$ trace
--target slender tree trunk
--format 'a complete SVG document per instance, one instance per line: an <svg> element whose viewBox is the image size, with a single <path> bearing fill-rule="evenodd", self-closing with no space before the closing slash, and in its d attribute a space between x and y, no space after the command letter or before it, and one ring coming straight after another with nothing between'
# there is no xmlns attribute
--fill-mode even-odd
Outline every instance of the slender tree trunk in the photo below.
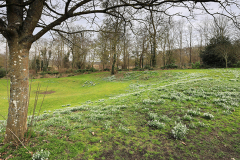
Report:
<svg viewBox="0 0 240 160"><path fill-rule="evenodd" d="M152 61L151 64L152 62L152 67L156 67L156 35L154 34L156 34L154 31L153 42L152 48L153 46L152 51L152 59L151 57Z"/></svg>
<svg viewBox="0 0 240 160"><path fill-rule="evenodd" d="M141 63L142 65L142 53L140 56L139 64L139 68L142 68Z"/></svg>
<svg viewBox="0 0 240 160"><path fill-rule="evenodd" d="M227 59L229 58L225 57L226 68L228 68L228 64L227 66L228 60Z"/></svg>
<svg viewBox="0 0 240 160"><path fill-rule="evenodd" d="M18 142L16 137L17 137L22 140L24 137L24 135L27 130L27 115L28 111L29 81L29 50L31 45L27 44L28 45L24 44L12 43L13 42L9 43L10 59L10 100L8 114L8 115L5 138L4 142L7 143L13 140L17 141Z"/></svg>
<svg viewBox="0 0 240 160"><path fill-rule="evenodd" d="M130 54L128 52L128 71L130 68L130 59L129 61L130 57Z"/></svg>
<svg viewBox="0 0 240 160"><path fill-rule="evenodd" d="M116 60L117 70L119 65L118 62L118 54L116 54Z"/></svg>
<svg viewBox="0 0 240 160"><path fill-rule="evenodd" d="M180 49L180 69L182 66L182 49Z"/></svg>
<svg viewBox="0 0 240 160"><path fill-rule="evenodd" d="M126 41L124 37L124 47L123 60L123 69L124 69L128 68L126 66Z"/></svg>
<svg viewBox="0 0 240 160"><path fill-rule="evenodd" d="M114 53L113 58L112 69L111 74L114 75L115 73L114 74L114 69L116 61L116 53Z"/></svg>
<svg viewBox="0 0 240 160"><path fill-rule="evenodd" d="M151 65L152 67L156 67L156 33L157 35L156 26L154 20L153 12L154 11L150 10L151 26L152 24L153 33L151 33L152 42L151 53Z"/></svg>

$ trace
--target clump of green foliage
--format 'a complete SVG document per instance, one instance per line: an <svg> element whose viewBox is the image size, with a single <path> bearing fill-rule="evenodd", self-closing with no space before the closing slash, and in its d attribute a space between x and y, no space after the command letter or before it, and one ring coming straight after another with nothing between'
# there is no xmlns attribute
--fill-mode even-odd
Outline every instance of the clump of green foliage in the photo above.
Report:
<svg viewBox="0 0 240 160"><path fill-rule="evenodd" d="M45 150L46 151L40 150L42 151L36 151L38 152L34 153L32 159L35 160L48 160L48 158L50 154L50 152Z"/></svg>
<svg viewBox="0 0 240 160"><path fill-rule="evenodd" d="M210 120L214 119L214 116L212 114L208 113L204 113L203 116L203 117L207 119L212 119Z"/></svg>
<svg viewBox="0 0 240 160"><path fill-rule="evenodd" d="M6 76L6 70L5 69L0 67L0 78L2 78Z"/></svg>
<svg viewBox="0 0 240 160"><path fill-rule="evenodd" d="M172 134L175 139L183 139L187 133L188 129L186 126L187 125L182 124L181 122L177 123L175 122L176 125L174 126L172 130Z"/></svg>
<svg viewBox="0 0 240 160"><path fill-rule="evenodd" d="M199 61L195 62L195 64L193 63L190 65L192 65L192 69L200 69L201 67L200 61Z"/></svg>
<svg viewBox="0 0 240 160"><path fill-rule="evenodd" d="M177 69L178 67L175 63L171 63L171 64L166 65L160 68L163 69Z"/></svg>
<svg viewBox="0 0 240 160"><path fill-rule="evenodd" d="M146 124L149 126L154 127L159 129L163 129L165 126L165 124L161 122L160 122L157 120L152 120L154 121L150 121Z"/></svg>

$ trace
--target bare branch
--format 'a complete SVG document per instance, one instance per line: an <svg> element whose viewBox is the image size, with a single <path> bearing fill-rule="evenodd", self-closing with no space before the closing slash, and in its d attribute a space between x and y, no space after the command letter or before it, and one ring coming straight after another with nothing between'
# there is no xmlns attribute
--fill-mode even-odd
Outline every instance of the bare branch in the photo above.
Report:
<svg viewBox="0 0 240 160"><path fill-rule="evenodd" d="M27 14L27 16L23 23L23 32L27 35L33 34L32 33L36 26L41 16L43 7L44 0L34 0L34 1L29 7Z"/></svg>
<svg viewBox="0 0 240 160"><path fill-rule="evenodd" d="M67 14L69 5L71 1L72 0L68 0L65 7L65 14Z"/></svg>
<svg viewBox="0 0 240 160"><path fill-rule="evenodd" d="M48 9L52 12L60 16L64 15L62 14L61 14L52 9L46 2L44 2L44 6L48 7L46 8Z"/></svg>
<svg viewBox="0 0 240 160"><path fill-rule="evenodd" d="M24 7L29 5L33 3L35 0L30 0L25 2L24 2L20 4L21 3L11 3L0 5L0 8L11 6L15 6Z"/></svg>

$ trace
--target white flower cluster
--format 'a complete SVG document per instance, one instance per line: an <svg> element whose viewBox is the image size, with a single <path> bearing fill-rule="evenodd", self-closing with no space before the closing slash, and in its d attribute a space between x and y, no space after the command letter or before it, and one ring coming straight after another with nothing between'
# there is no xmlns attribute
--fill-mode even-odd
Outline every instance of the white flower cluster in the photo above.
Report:
<svg viewBox="0 0 240 160"><path fill-rule="evenodd" d="M214 116L212 114L208 113L204 113L203 116L204 118L209 119L214 119Z"/></svg>
<svg viewBox="0 0 240 160"><path fill-rule="evenodd" d="M196 116L200 115L199 109L195 110L193 110L191 109L187 111L188 114L192 116Z"/></svg>
<svg viewBox="0 0 240 160"><path fill-rule="evenodd" d="M165 100L161 99L159 99L155 101L150 99L144 99L143 102L143 104L164 104Z"/></svg>
<svg viewBox="0 0 240 160"><path fill-rule="evenodd" d="M48 160L48 156L49 158L50 152L49 151L45 151L41 150L42 151L36 151L38 152L34 153L32 159L35 160Z"/></svg>
<svg viewBox="0 0 240 160"><path fill-rule="evenodd" d="M185 126L187 125L185 125L180 122L176 124L176 123L175 121L176 126L174 128L173 126L172 133L173 137L176 139L181 139L187 134L188 128Z"/></svg>
<svg viewBox="0 0 240 160"><path fill-rule="evenodd" d="M160 129L163 129L165 126L165 124L161 122L157 121L159 120L154 120L152 121L148 121L147 125L153 127Z"/></svg>
<svg viewBox="0 0 240 160"><path fill-rule="evenodd" d="M3 132L5 132L6 125L6 121L4 120L0 120L0 133Z"/></svg>

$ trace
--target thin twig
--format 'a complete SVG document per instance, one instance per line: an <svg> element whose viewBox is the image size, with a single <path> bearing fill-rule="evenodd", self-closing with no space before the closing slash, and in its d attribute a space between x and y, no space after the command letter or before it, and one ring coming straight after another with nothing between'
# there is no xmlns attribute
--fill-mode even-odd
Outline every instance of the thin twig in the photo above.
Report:
<svg viewBox="0 0 240 160"><path fill-rule="evenodd" d="M5 65L6 69L7 85L7 93L8 103L10 106L10 101L9 90L8 85L9 87L9 82L8 71L7 73L8 69L8 46L6 41L6 67Z"/></svg>
<svg viewBox="0 0 240 160"><path fill-rule="evenodd" d="M26 150L30 153L31 153L20 140L13 132L12 130L8 128L10 131L18 140ZM6 119L1 113L0 115L6 120Z"/></svg>
<svg viewBox="0 0 240 160"><path fill-rule="evenodd" d="M34 107L31 121L31 125L29 126L33 127L32 126L33 121L36 108L38 99L38 94L39 96L40 87L38 83L37 93L36 91L36 93Z"/></svg>
<svg viewBox="0 0 240 160"><path fill-rule="evenodd" d="M29 106L30 95L32 94L30 94L31 92L32 81L32 77L31 80L29 92L28 103Z"/></svg>
<svg viewBox="0 0 240 160"><path fill-rule="evenodd" d="M27 141L29 140L32 134L32 130L34 118L34 116L37 104L39 92L40 90L39 82L38 85L35 98L34 107L32 116L30 126L28 126L32 128L30 128L30 132L28 136Z"/></svg>
<svg viewBox="0 0 240 160"><path fill-rule="evenodd" d="M6 119L1 113L0 115L6 120Z"/></svg>
<svg viewBox="0 0 240 160"><path fill-rule="evenodd" d="M44 99L46 95L45 93L44 96L39 110L38 115L39 116L41 110L42 104L43 106ZM48 84L45 92L46 94L48 87Z"/></svg>
<svg viewBox="0 0 240 160"><path fill-rule="evenodd" d="M8 128L11 132L18 140L29 153L31 153L20 140L12 131L12 130Z"/></svg>

